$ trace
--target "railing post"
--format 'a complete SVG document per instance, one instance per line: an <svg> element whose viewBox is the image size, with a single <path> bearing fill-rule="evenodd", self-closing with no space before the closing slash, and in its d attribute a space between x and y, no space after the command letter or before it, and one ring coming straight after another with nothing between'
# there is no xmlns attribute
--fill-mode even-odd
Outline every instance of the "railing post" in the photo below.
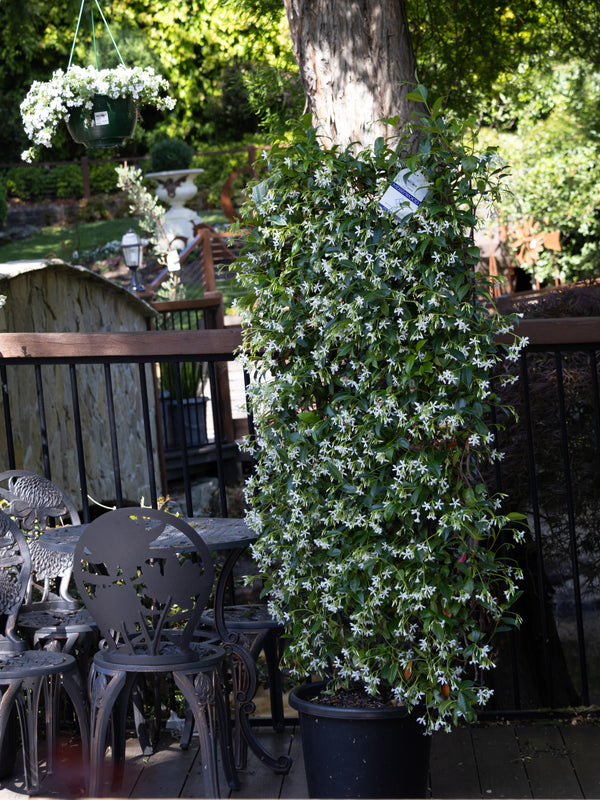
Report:
<svg viewBox="0 0 600 800"><path fill-rule="evenodd" d="M201 230L202 240L202 253L203 275L203 283L204 293L216 291L215 277L214 272L214 265L211 241L211 232L206 229Z"/></svg>
<svg viewBox="0 0 600 800"><path fill-rule="evenodd" d="M217 407L220 418L220 424L221 432L225 441L234 442L235 438L229 381L229 375L228 362L218 361L216 364ZM224 306L222 293L215 293L220 295L221 299L216 312L216 329L224 329Z"/></svg>

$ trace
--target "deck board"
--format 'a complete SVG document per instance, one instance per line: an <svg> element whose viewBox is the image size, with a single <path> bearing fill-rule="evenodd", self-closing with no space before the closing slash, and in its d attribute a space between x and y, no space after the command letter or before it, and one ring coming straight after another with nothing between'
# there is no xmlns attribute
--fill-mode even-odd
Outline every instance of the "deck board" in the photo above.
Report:
<svg viewBox="0 0 600 800"><path fill-rule="evenodd" d="M518 740L521 755L529 780L533 797L554 798L568 798L572 800L583 797L580 787L558 725L518 725L514 731Z"/></svg>
<svg viewBox="0 0 600 800"><path fill-rule="evenodd" d="M299 726L293 735L290 753L293 760L291 769L284 782L280 800L294 800L298 798L304 798L308 797L307 786L304 768L302 744Z"/></svg>
<svg viewBox="0 0 600 800"><path fill-rule="evenodd" d="M284 784L287 780L287 776L278 775L264 765L253 752L249 749L246 769L238 771L241 786L239 791L231 792L229 797L236 798L263 798L267 800L271 798L279 798ZM268 728L256 730L256 735L261 744L274 756L286 755L290 753L292 745L293 730L289 729L278 735Z"/></svg>
<svg viewBox="0 0 600 800"><path fill-rule="evenodd" d="M438 733L433 735L431 745L430 768L431 798L477 798L481 796L479 780L470 729L466 728L460 728L450 733Z"/></svg>
<svg viewBox="0 0 600 800"><path fill-rule="evenodd" d="M579 725L537 724L485 725L460 728L449 734L433 734L430 770L431 782L430 798L442 800L447 798L480 799L523 798L600 798L600 721ZM177 737L166 731L155 753L148 757L142 756L137 742L132 736L127 743L125 778L121 791L108 793L111 797L128 798L201 798L206 797L197 737L193 739L188 751L181 751ZM278 776L249 751L247 768L240 771L240 790L231 792L221 772L220 785L222 798L255 798L293 800L307 797L300 732L294 726L288 726L284 732L276 734L268 728L259 728L258 734L269 750L277 754L289 752L294 760L288 776ZM80 765L75 757L69 755L57 766L56 775L43 779L40 796L50 798L82 797L82 790L76 786ZM4 800L26 797L19 764L15 778L0 785L0 798Z"/></svg>
<svg viewBox="0 0 600 800"><path fill-rule="evenodd" d="M561 726L561 733L571 760L576 776L584 797L589 798L600 798L600 726L587 724L575 724Z"/></svg>
<svg viewBox="0 0 600 800"><path fill-rule="evenodd" d="M471 734L479 776L482 796L498 798L531 798L531 793L528 777L520 755L519 746L513 726L496 725L484 727L476 727L471 730Z"/></svg>
<svg viewBox="0 0 600 800"><path fill-rule="evenodd" d="M187 780L199 775L202 784L202 765L197 740L188 750L181 750L178 738L169 737L169 741L163 738L161 745L153 755L149 757L138 756L144 766L132 790L127 796L134 798L157 798L179 796Z"/></svg>

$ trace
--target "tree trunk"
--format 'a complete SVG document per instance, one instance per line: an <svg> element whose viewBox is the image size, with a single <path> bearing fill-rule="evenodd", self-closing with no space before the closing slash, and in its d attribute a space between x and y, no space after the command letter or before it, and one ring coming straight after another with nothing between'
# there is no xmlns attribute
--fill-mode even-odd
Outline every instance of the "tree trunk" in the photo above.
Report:
<svg viewBox="0 0 600 800"><path fill-rule="evenodd" d="M394 135L396 129L381 122L382 118L398 116L400 128L409 120L416 106L405 98L415 80L415 60L407 23L404 0L284 0L295 54L299 67L309 110L326 135L335 143L344 146L353 141L365 146L372 144L377 137Z"/></svg>

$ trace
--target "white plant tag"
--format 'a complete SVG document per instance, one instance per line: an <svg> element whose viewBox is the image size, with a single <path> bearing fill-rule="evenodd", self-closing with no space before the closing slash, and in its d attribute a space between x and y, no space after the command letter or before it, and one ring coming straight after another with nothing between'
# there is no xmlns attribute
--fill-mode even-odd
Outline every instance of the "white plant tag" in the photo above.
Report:
<svg viewBox="0 0 600 800"><path fill-rule="evenodd" d="M103 111L99 112L94 112L94 126L103 126L109 124L109 119L107 111Z"/></svg>
<svg viewBox="0 0 600 800"><path fill-rule="evenodd" d="M396 217L401 220L409 213L416 211L428 193L428 185L424 175L420 172L412 172L407 168L403 168L396 176L380 200L379 205L386 210L394 212Z"/></svg>

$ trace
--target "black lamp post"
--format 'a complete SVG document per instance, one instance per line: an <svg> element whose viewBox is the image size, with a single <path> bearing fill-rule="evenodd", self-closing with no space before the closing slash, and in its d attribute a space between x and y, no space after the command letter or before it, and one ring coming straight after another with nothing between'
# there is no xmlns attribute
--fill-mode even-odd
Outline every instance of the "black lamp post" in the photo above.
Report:
<svg viewBox="0 0 600 800"><path fill-rule="evenodd" d="M139 281L137 275L137 269L142 267L143 242L133 229L129 229L123 236L121 242L121 250L125 264L132 272L132 278L129 290L133 292L144 292L145 288Z"/></svg>

